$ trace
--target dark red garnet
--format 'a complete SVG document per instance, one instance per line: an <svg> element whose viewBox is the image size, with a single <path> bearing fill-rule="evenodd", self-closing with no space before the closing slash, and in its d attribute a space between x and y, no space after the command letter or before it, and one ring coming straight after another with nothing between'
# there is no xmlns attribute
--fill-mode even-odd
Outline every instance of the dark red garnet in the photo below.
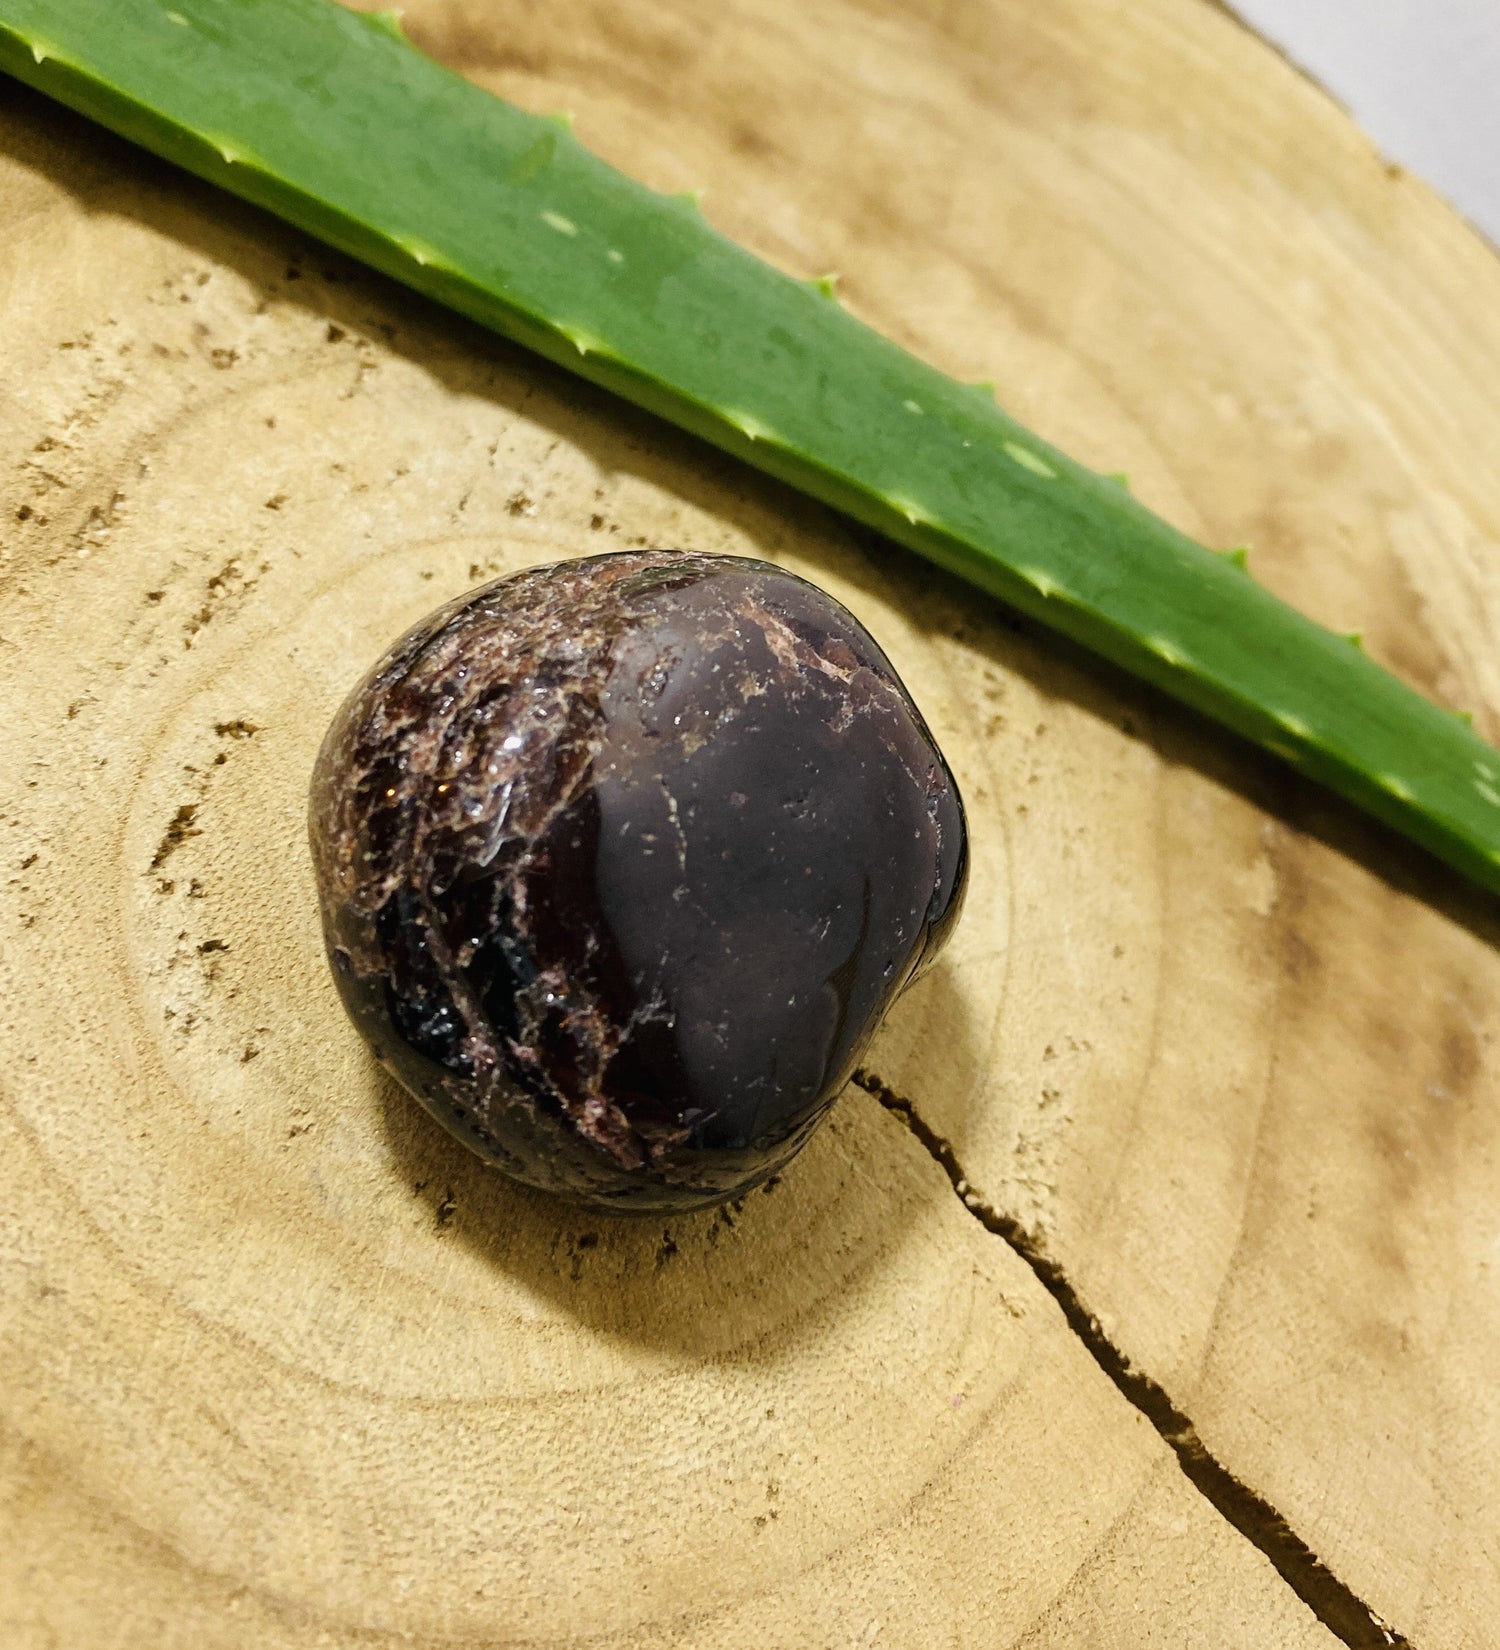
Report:
<svg viewBox="0 0 1500 1650"><path fill-rule="evenodd" d="M645 552L558 563L500 580L445 606L403 637L345 702L323 742L312 785L311 830L328 950L345 1006L383 1063L446 1126L504 1173L579 1201L621 1210L683 1210L742 1194L794 1156L845 1083L885 1010L946 939L961 906L967 857L964 816L952 774L887 658L846 609L810 584L766 562L693 553Z"/></svg>

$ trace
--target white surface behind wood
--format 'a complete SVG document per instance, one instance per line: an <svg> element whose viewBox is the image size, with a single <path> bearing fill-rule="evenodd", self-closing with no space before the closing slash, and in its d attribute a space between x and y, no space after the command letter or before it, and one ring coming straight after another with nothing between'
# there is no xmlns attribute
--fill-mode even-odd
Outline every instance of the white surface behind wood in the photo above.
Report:
<svg viewBox="0 0 1500 1650"><path fill-rule="evenodd" d="M1236 11L1341 99L1390 158L1404 164L1436 186L1493 241L1500 244L1500 0L1232 0Z"/></svg>

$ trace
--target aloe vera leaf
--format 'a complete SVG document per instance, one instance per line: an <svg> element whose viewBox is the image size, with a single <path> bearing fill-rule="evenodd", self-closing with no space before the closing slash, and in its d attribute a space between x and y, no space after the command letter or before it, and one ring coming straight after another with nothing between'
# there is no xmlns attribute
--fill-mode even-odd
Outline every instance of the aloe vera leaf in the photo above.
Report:
<svg viewBox="0 0 1500 1650"><path fill-rule="evenodd" d="M859 519L1248 737L1383 820L1489 889L1500 892L1500 753L1349 644L1263 591L1236 557L1209 552L1136 503L1119 480L1083 468L1009 418L984 388L956 383L855 320L838 305L829 280L801 282L777 272L711 229L690 199L655 194L589 154L564 123L520 112L415 51L386 17L359 14L316 0L0 0L0 66L103 124Z"/></svg>

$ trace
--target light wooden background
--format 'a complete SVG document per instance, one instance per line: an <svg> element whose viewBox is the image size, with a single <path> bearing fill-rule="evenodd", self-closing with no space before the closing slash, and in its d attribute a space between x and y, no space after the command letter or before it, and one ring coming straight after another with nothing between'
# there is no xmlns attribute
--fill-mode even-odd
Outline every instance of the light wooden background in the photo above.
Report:
<svg viewBox="0 0 1500 1650"><path fill-rule="evenodd" d="M6 84L0 94L0 727L0 1212L0 1644L20 1650L491 1646L1319 1650L1404 1640L1420 1650L1491 1650L1500 1634L1500 963L1494 905L1228 739L840 521ZM407 22L424 47L533 109L572 108L584 141L655 186L706 189L710 218L796 274L838 270L853 308L948 370L996 380L1012 410L1212 544L1249 543L1258 576L1438 697L1500 732L1500 261L1418 183L1388 169L1331 103L1204 0L718 0L581 0L571 7L419 0ZM306 776L326 718L363 665L420 612L498 570L638 542L770 555L848 600L897 660L953 760L972 810L974 897L947 961L900 1005L829 1125L781 1182L733 1210L658 1224L612 1224L507 1186L443 1136L375 1071L326 980L302 830ZM875 1092L881 1084L917 1114L926 1145Z"/></svg>

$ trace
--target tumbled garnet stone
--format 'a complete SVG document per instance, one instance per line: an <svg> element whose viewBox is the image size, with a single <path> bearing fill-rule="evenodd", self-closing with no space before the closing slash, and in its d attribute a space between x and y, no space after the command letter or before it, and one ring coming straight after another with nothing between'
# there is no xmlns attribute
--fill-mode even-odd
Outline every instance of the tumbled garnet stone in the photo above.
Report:
<svg viewBox="0 0 1500 1650"><path fill-rule="evenodd" d="M845 608L806 582L764 561L649 551L561 563L503 579L444 607L403 637L342 706L322 745L312 787L311 830L329 956L347 1009L387 1068L446 1126L510 1176L582 1201L623 1210L680 1210L732 1197L763 1180L798 1151L847 1079L886 1008L942 943L959 912L967 861L964 815L951 772L887 658Z"/></svg>

